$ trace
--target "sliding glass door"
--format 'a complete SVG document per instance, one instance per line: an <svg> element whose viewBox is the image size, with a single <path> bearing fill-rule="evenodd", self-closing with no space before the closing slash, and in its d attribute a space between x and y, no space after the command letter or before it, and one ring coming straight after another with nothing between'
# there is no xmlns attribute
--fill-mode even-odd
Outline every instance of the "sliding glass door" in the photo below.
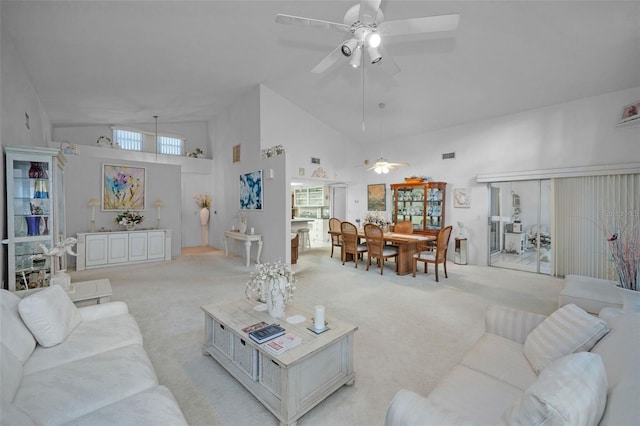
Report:
<svg viewBox="0 0 640 426"><path fill-rule="evenodd" d="M550 180L529 180L525 181L499 182L490 183L490 196L489 233L490 237L489 246L490 259L488 263L492 266L546 274L551 274L551 185Z"/></svg>

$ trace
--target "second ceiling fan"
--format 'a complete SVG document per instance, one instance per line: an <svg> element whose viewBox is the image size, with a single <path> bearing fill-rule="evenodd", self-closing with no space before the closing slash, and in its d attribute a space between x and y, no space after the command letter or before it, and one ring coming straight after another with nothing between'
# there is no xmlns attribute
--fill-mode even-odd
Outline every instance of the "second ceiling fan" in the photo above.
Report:
<svg viewBox="0 0 640 426"><path fill-rule="evenodd" d="M383 41L386 37L446 31L452 31L457 28L459 20L459 14L451 14L390 21L384 22L384 15L380 7L381 0L363 0L355 5L346 12L342 23L338 23L303 17L281 14L276 15L276 23L304 26L332 30L350 34L349 38L339 45L312 70L313 73L321 73L327 70L341 58L349 58L350 65L357 68L363 59L365 50L371 64L384 63L389 73L394 74L401 71L394 60L385 50Z"/></svg>

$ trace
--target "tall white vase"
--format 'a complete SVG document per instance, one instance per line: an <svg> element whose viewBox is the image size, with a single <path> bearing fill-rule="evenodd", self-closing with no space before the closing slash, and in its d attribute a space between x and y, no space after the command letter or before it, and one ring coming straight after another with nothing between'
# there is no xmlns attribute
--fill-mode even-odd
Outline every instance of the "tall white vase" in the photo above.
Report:
<svg viewBox="0 0 640 426"><path fill-rule="evenodd" d="M277 280L273 280L267 283L267 294L266 301L269 315L273 318L277 319L285 317L285 299L286 281L283 277Z"/></svg>
<svg viewBox="0 0 640 426"><path fill-rule="evenodd" d="M245 234L247 230L247 221L246 217L241 217L239 223L239 232L243 234Z"/></svg>
<svg viewBox="0 0 640 426"><path fill-rule="evenodd" d="M202 228L202 238L201 245L204 246L208 246L208 225L210 214L210 212L208 208L201 208L201 209L199 213L200 221Z"/></svg>

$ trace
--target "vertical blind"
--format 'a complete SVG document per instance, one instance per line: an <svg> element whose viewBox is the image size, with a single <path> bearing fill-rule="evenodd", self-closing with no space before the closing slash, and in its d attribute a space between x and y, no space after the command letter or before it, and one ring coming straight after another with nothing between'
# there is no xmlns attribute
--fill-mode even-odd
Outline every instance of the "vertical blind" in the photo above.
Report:
<svg viewBox="0 0 640 426"><path fill-rule="evenodd" d="M553 179L552 184L555 209L554 225L552 230L554 275L559 276L574 274L617 280L612 263L607 240L612 232L631 227L632 222L640 220L640 174L616 174L618 175L590 176Z"/></svg>

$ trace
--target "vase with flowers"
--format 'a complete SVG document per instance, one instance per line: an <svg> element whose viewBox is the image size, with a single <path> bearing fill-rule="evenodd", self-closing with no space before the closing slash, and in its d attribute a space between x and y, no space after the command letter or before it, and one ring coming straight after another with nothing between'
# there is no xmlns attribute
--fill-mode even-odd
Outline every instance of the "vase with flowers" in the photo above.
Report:
<svg viewBox="0 0 640 426"><path fill-rule="evenodd" d="M619 281L618 285L622 288L623 308L624 311L640 311L640 222L636 219L624 224L616 221L615 225L609 225L605 224L605 228L612 264Z"/></svg>
<svg viewBox="0 0 640 426"><path fill-rule="evenodd" d="M143 222L144 218L140 213L134 210L126 210L121 213L117 215L114 221L116 223L124 226L129 231L134 230L136 225Z"/></svg>
<svg viewBox="0 0 640 426"><path fill-rule="evenodd" d="M279 260L269 264L269 262L256 265L256 270L251 276L246 285L245 292L247 299L252 300L256 299L266 303L269 315L274 318L284 318L286 302L290 301L296 288L296 280L295 273L291 270L290 266Z"/></svg>
<svg viewBox="0 0 640 426"><path fill-rule="evenodd" d="M196 193L193 197L196 203L200 208L199 216L200 220L202 226L206 226L208 224L210 213L209 209L210 209L212 202L211 194L207 193L203 195Z"/></svg>

